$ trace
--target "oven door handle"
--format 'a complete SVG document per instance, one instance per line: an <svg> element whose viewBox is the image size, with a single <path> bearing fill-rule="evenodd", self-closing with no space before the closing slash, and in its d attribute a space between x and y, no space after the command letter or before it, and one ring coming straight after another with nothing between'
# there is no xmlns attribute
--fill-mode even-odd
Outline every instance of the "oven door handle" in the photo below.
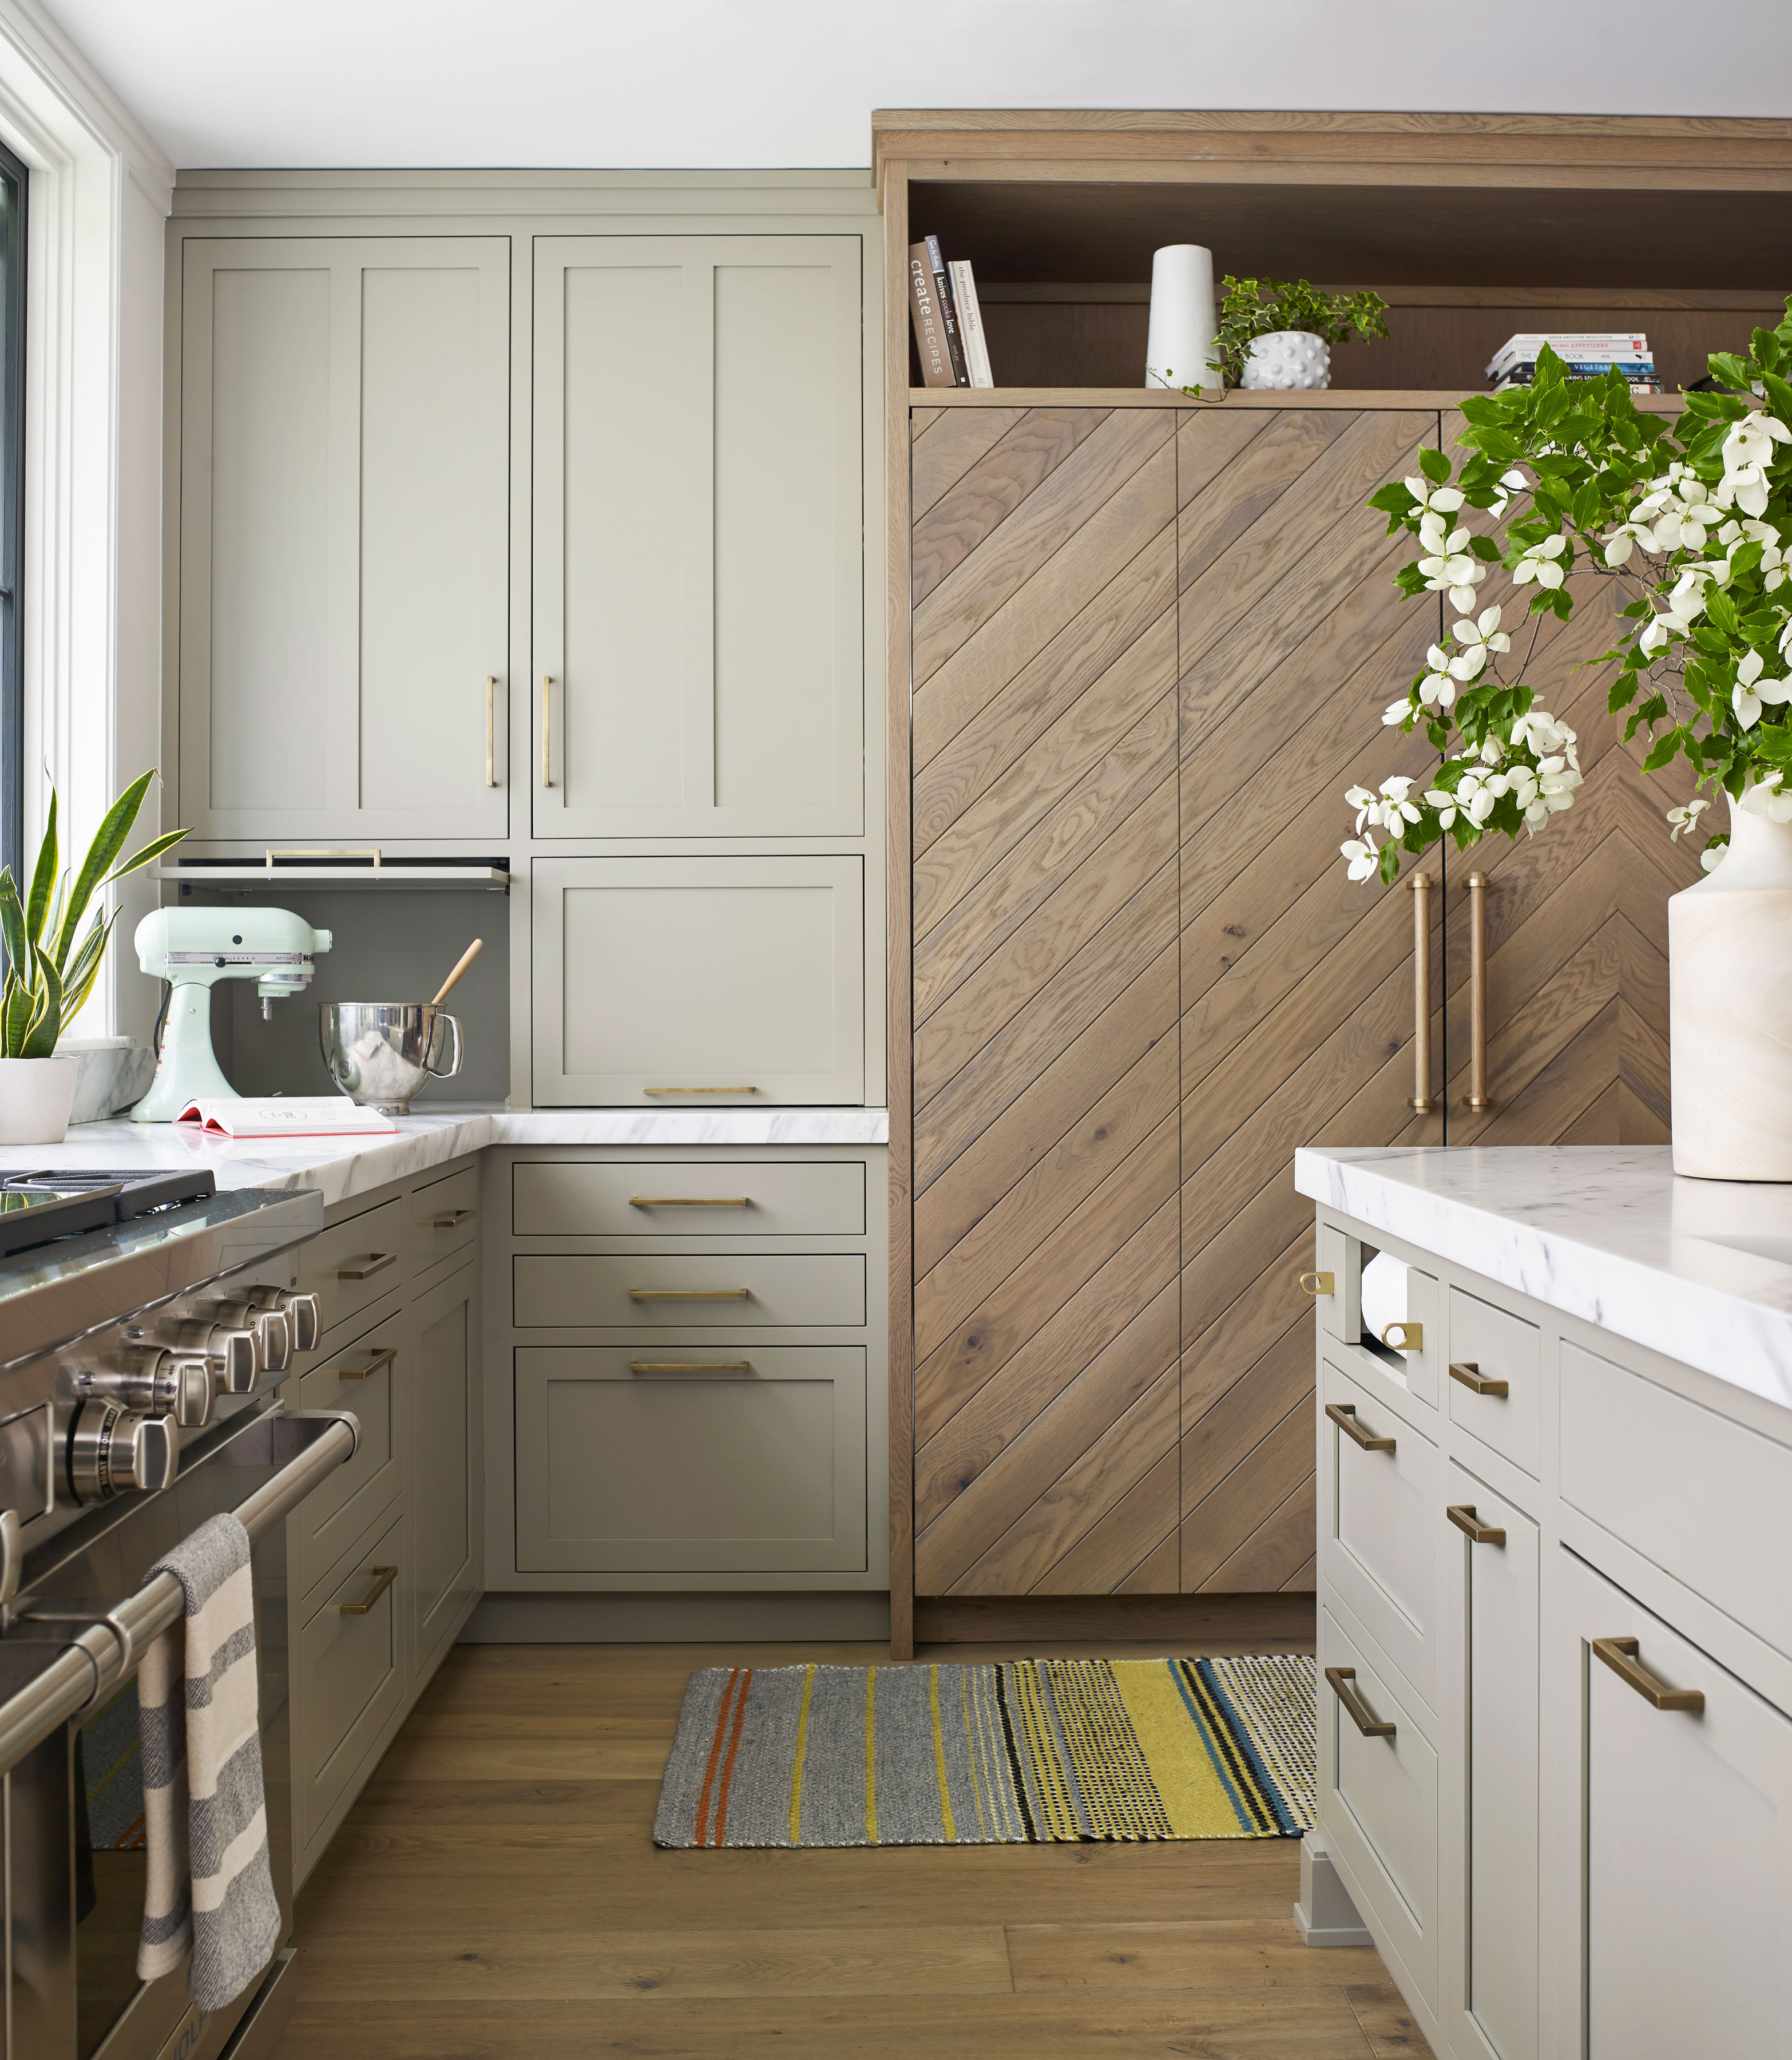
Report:
<svg viewBox="0 0 1792 2060"><path fill-rule="evenodd" d="M9 1771L66 1721L91 1704L130 1672L149 1643L180 1618L184 1601L181 1584L172 1574L162 1574L75 1637L37 1676L0 1706L0 1774ZM253 1544L257 1542L340 1464L352 1457L359 1443L359 1423L349 1412L276 1412L262 1414L207 1457L228 1465L277 1465L281 1471L234 1509Z"/></svg>

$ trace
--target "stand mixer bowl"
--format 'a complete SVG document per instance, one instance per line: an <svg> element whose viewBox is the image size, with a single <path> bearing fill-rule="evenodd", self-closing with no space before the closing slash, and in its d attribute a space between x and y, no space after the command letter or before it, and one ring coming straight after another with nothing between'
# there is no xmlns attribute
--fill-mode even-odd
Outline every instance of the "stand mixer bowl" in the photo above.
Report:
<svg viewBox="0 0 1792 2060"><path fill-rule="evenodd" d="M433 1078L451 1078L459 1072L462 1058L461 1027L457 1017L434 1004L343 1003L320 1004L320 1037L324 1060L337 1086L357 1104L393 1117L408 1114L411 1100ZM443 1050L452 1044L452 1062L441 1064Z"/></svg>

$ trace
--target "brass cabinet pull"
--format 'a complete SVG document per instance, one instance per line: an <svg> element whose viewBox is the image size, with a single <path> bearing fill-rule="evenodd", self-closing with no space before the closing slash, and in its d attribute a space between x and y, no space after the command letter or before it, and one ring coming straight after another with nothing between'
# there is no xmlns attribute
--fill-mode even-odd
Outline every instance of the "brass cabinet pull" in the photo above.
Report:
<svg viewBox="0 0 1792 2060"><path fill-rule="evenodd" d="M1416 1112L1428 1112L1436 1106L1431 1091L1431 982L1430 876L1421 872L1411 876L1411 887L1414 899L1415 1062L1415 1091L1408 1105Z"/></svg>
<svg viewBox="0 0 1792 2060"><path fill-rule="evenodd" d="M544 788L553 786L551 748L551 690L552 676L544 673L541 677L541 784Z"/></svg>
<svg viewBox="0 0 1792 2060"><path fill-rule="evenodd" d="M1478 872L1471 874L1467 884L1470 899L1470 1014L1471 1017L1470 1090L1466 1105L1473 1112L1485 1112L1492 1108L1487 1091L1487 990L1485 892L1488 883L1485 876Z"/></svg>
<svg viewBox="0 0 1792 2060"><path fill-rule="evenodd" d="M656 1362L632 1360L628 1363L630 1374L645 1375L715 1373L744 1373L752 1371L752 1362L744 1360L735 1362Z"/></svg>
<svg viewBox="0 0 1792 2060"><path fill-rule="evenodd" d="M1325 1415L1343 1431L1358 1447L1365 1451L1393 1452L1396 1447L1396 1440L1391 1437L1379 1437L1372 1435L1356 1420L1355 1405L1329 1403L1325 1406Z"/></svg>
<svg viewBox="0 0 1792 2060"><path fill-rule="evenodd" d="M750 1205L750 1197L629 1196L628 1204L631 1208L744 1208Z"/></svg>
<svg viewBox="0 0 1792 2060"><path fill-rule="evenodd" d="M488 675L485 677L485 784L489 788L498 786L495 767L495 693L497 683L496 676Z"/></svg>
<svg viewBox="0 0 1792 2060"><path fill-rule="evenodd" d="M745 1288L727 1290L629 1290L629 1299L641 1302L750 1299L751 1289Z"/></svg>
<svg viewBox="0 0 1792 2060"><path fill-rule="evenodd" d="M1477 1362L1451 1362L1447 1368L1450 1377L1478 1395L1505 1398L1509 1395L1509 1383L1507 1380L1480 1375Z"/></svg>
<svg viewBox="0 0 1792 2060"><path fill-rule="evenodd" d="M1381 1335L1381 1342L1392 1349L1417 1351L1423 1348L1423 1330L1422 1323L1415 1321L1395 1320L1384 1326ZM1403 1334L1397 1343L1390 1337L1390 1333L1397 1331Z"/></svg>
<svg viewBox="0 0 1792 2060"><path fill-rule="evenodd" d="M655 1098L672 1096L744 1096L756 1094L757 1089L751 1085L736 1086L676 1086L645 1087L641 1091L645 1096Z"/></svg>
<svg viewBox="0 0 1792 2060"><path fill-rule="evenodd" d="M1304 1272L1299 1276L1299 1285L1303 1291L1315 1297L1331 1295L1335 1291L1335 1276L1331 1271Z"/></svg>
<svg viewBox="0 0 1792 2060"><path fill-rule="evenodd" d="M1505 1528L1482 1524L1478 1519L1474 1505L1447 1505L1445 1514L1449 1521L1468 1536L1473 1543L1503 1547L1507 1540Z"/></svg>
<svg viewBox="0 0 1792 2060"><path fill-rule="evenodd" d="M365 1366L358 1369L338 1368L337 1379L343 1380L359 1381L369 1379L397 1358L397 1347L376 1347L372 1357Z"/></svg>
<svg viewBox="0 0 1792 2060"><path fill-rule="evenodd" d="M365 1571L374 1578L374 1585L361 1601L355 1603L343 1603L337 1606L338 1613L344 1616L361 1616L368 1614L375 1603L397 1577L398 1568L395 1566L373 1566Z"/></svg>
<svg viewBox="0 0 1792 2060"><path fill-rule="evenodd" d="M370 859L373 869L381 868L381 848L377 847L337 848L308 847L265 848L265 869L272 871L276 857L294 857L309 860L318 860L337 857L357 857Z"/></svg>
<svg viewBox="0 0 1792 2060"><path fill-rule="evenodd" d="M338 1269L338 1280L350 1281L361 1281L396 1263L397 1256L395 1252L388 1253L372 1252L361 1264Z"/></svg>
<svg viewBox="0 0 1792 2060"><path fill-rule="evenodd" d="M1665 1688L1638 1661L1639 1640L1634 1638L1593 1639L1591 1645L1594 1654L1658 1711L1674 1711L1700 1715L1704 1711L1706 1699L1703 1692L1697 1690L1674 1690Z"/></svg>
<svg viewBox="0 0 1792 2060"><path fill-rule="evenodd" d="M460 1208L453 1211L449 1216L435 1217L432 1220L433 1228L439 1230L449 1230L457 1228L462 1223L476 1219L477 1212L476 1208Z"/></svg>
<svg viewBox="0 0 1792 2060"><path fill-rule="evenodd" d="M1393 1738L1397 1734L1395 1723L1375 1719L1352 1685L1355 1679L1355 1667L1327 1667L1324 1671L1326 1679L1362 1736Z"/></svg>

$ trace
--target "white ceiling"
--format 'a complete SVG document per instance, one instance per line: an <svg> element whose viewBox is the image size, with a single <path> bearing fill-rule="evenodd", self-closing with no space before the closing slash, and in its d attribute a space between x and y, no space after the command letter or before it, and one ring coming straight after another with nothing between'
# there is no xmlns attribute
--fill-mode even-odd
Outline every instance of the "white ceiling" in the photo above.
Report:
<svg viewBox="0 0 1792 2060"><path fill-rule="evenodd" d="M178 166L839 167L868 165L872 107L1024 106L1389 109L1784 115L1792 60L1792 10L1783 1L1585 0L43 0L54 17Z"/></svg>

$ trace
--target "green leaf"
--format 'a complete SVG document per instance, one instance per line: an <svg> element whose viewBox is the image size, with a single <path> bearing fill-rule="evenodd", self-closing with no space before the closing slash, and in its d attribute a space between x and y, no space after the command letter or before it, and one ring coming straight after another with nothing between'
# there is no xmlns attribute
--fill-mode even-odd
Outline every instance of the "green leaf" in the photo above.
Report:
<svg viewBox="0 0 1792 2060"><path fill-rule="evenodd" d="M125 790L104 817L74 882L53 948L58 973L65 965L74 939L92 894L109 872L128 837L150 782L156 776L153 769L144 772Z"/></svg>
<svg viewBox="0 0 1792 2060"><path fill-rule="evenodd" d="M1608 697L1608 711L1614 713L1630 705L1635 697L1638 689L1638 682L1635 674L1622 675L1610 687Z"/></svg>
<svg viewBox="0 0 1792 2060"><path fill-rule="evenodd" d="M1401 482L1390 482L1379 489L1369 497L1366 505L1376 510L1405 516L1413 510L1415 505L1410 490Z"/></svg>
<svg viewBox="0 0 1792 2060"><path fill-rule="evenodd" d="M1643 768L1645 772L1658 771L1672 761L1681 749L1682 733L1676 728L1665 733L1652 746L1644 759Z"/></svg>
<svg viewBox="0 0 1792 2060"><path fill-rule="evenodd" d="M163 835L144 847L129 860L115 869L100 884L102 888L135 872L161 856L186 837L191 832L188 828L182 828Z"/></svg>
<svg viewBox="0 0 1792 2060"><path fill-rule="evenodd" d="M1746 390L1751 385L1754 374L1753 367L1734 353L1720 351L1710 353L1708 362L1711 374L1731 385Z"/></svg>
<svg viewBox="0 0 1792 2060"><path fill-rule="evenodd" d="M1764 368L1761 375L1765 397L1771 404L1774 413L1783 421L1792 417L1792 385L1783 377ZM1788 426L1792 428L1792 421L1788 421Z"/></svg>
<svg viewBox="0 0 1792 2060"><path fill-rule="evenodd" d="M50 953L35 944L32 948L38 990L32 1019L18 1056L29 1059L52 1056L62 1028L62 984L60 972Z"/></svg>
<svg viewBox="0 0 1792 2060"><path fill-rule="evenodd" d="M30 1017L31 991L9 970L0 988L0 1056L17 1057Z"/></svg>
<svg viewBox="0 0 1792 2060"><path fill-rule="evenodd" d="M0 871L0 942L3 942L9 974L30 964L30 946L23 910L10 867Z"/></svg>
<svg viewBox="0 0 1792 2060"><path fill-rule="evenodd" d="M58 856L58 796L54 785L51 786L43 836L26 906L26 936L32 944L38 943L45 935L45 918L55 881Z"/></svg>
<svg viewBox="0 0 1792 2060"><path fill-rule="evenodd" d="M1470 540L1470 550L1476 558L1486 562L1496 563L1500 562L1502 554L1497 545L1491 538L1482 534L1474 534Z"/></svg>
<svg viewBox="0 0 1792 2060"><path fill-rule="evenodd" d="M1421 473L1433 485L1443 485L1450 481L1453 469L1450 460L1442 450L1422 446L1418 453L1418 461Z"/></svg>
<svg viewBox="0 0 1792 2060"><path fill-rule="evenodd" d="M97 912L67 972L61 1010L65 1021L73 1021L87 1000L103 961L104 952L121 912L114 910L109 916Z"/></svg>
<svg viewBox="0 0 1792 2060"><path fill-rule="evenodd" d="M1385 884L1391 884L1399 875L1399 845L1391 840L1382 846L1379 859L1380 876Z"/></svg>

